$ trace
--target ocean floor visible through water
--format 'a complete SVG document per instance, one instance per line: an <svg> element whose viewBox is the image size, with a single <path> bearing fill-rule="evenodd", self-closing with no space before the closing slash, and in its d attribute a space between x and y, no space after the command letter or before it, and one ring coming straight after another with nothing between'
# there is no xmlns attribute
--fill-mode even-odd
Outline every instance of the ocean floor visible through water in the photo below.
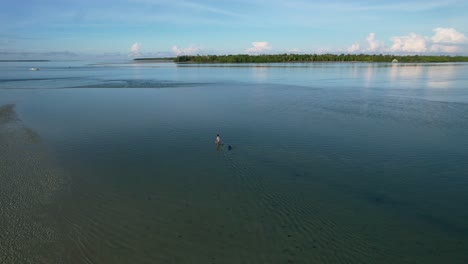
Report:
<svg viewBox="0 0 468 264"><path fill-rule="evenodd" d="M0 62L0 227L0 262L13 263L344 263L466 263L468 259L468 209L468 150L468 64L377 64L355 63L271 64L213 67L164 63L114 63L62 62L35 62L33 66L22 62ZM216 134L220 134L222 146L215 146ZM27 71L35 66L41 71Z"/></svg>

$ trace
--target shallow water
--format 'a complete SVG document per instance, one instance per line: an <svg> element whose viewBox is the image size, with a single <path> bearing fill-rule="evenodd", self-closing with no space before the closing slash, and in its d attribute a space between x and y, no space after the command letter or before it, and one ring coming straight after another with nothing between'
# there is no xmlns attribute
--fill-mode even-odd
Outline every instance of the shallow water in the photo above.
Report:
<svg viewBox="0 0 468 264"><path fill-rule="evenodd" d="M164 63L92 63L76 61L72 62L0 62L0 104L5 110L0 115L16 117L0 124L0 142L5 157L16 157L2 161L0 169L0 182L14 187L3 191L0 202L3 212L7 212L4 201L15 199L14 193L31 191L12 184L13 179L20 179L31 187L36 182L52 182L20 200L34 208L34 213L17 210L6 218L12 224L28 226L48 225L51 236L35 235L38 250L26 250L19 242L27 240L27 235L1 231L2 241L17 241L0 243L0 260L29 260L62 263L388 263L466 263L468 259L468 161L468 64L381 64L347 63L228 65L177 65ZM10 144L17 134L34 135L37 140ZM46 192L50 195L39 204L33 196ZM218 132L224 144L218 148L213 143ZM33 161L45 174L29 166ZM45 181L42 175L52 175L53 181ZM41 215L40 219L29 219L28 215ZM32 67L39 67L41 71L27 71Z"/></svg>

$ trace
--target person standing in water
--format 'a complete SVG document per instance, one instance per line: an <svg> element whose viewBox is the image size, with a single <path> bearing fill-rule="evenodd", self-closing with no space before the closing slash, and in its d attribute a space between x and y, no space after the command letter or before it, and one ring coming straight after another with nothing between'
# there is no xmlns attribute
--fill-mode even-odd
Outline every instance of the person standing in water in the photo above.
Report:
<svg viewBox="0 0 468 264"><path fill-rule="evenodd" d="M219 134L217 134L216 139L215 141L216 145L220 145L221 143L220 137Z"/></svg>

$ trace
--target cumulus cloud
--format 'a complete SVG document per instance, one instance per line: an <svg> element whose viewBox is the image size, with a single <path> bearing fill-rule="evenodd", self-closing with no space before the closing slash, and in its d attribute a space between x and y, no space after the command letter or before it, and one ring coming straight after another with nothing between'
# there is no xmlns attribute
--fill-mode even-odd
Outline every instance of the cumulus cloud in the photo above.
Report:
<svg viewBox="0 0 468 264"><path fill-rule="evenodd" d="M463 34L459 32L452 28L439 28L441 27L433 29L434 33L431 39L433 43L430 50L432 52L451 53L455 53L460 51L463 49L464 45L468 44L468 38Z"/></svg>
<svg viewBox="0 0 468 264"><path fill-rule="evenodd" d="M264 53L270 51L272 48L268 42L252 42L252 47L249 48L245 51L250 54L255 54Z"/></svg>
<svg viewBox="0 0 468 264"><path fill-rule="evenodd" d="M136 42L131 46L129 56L133 57L137 57L140 56L141 52L140 54L141 44L137 42Z"/></svg>
<svg viewBox="0 0 468 264"><path fill-rule="evenodd" d="M349 54L350 53L354 53L360 51L360 44L356 42L357 43L352 44L348 49Z"/></svg>
<svg viewBox="0 0 468 264"><path fill-rule="evenodd" d="M460 47L451 45L447 45L433 44L430 49L431 52L438 53L455 53L459 51L460 49Z"/></svg>
<svg viewBox="0 0 468 264"><path fill-rule="evenodd" d="M381 50L384 46L384 43L375 39L375 33L370 33L368 37L366 38L367 44L368 45L366 51L373 52L377 52Z"/></svg>
<svg viewBox="0 0 468 264"><path fill-rule="evenodd" d="M357 53L361 52L374 53L381 52L385 50L385 44L381 41L377 40L375 37L375 33L370 33L366 38L366 42L364 43L354 42L351 46L347 48L347 51L351 53Z"/></svg>
<svg viewBox="0 0 468 264"><path fill-rule="evenodd" d="M424 36L414 33L402 36L395 36L390 39L391 43L390 47L387 47L384 42L377 40L374 33L369 34L364 43L357 42L348 47L348 52L353 53L361 52L380 53L455 53L464 51L468 51L468 38L463 34L452 28L443 28L440 27L433 29L434 34L431 36Z"/></svg>
<svg viewBox="0 0 468 264"><path fill-rule="evenodd" d="M292 49L287 49L287 51L286 52L291 54L294 53L300 53L303 51L298 48L290 48Z"/></svg>
<svg viewBox="0 0 468 264"><path fill-rule="evenodd" d="M419 53L423 53L427 51L427 47L426 40L427 39L422 36L418 35L414 33L412 33L407 36L397 36L390 39L393 43L393 44L390 48L391 53L392 52L398 52Z"/></svg>
<svg viewBox="0 0 468 264"><path fill-rule="evenodd" d="M461 33L452 28L439 28L441 27L433 29L435 33L431 38L433 43L439 43L452 44L465 43L467 42L467 38Z"/></svg>
<svg viewBox="0 0 468 264"><path fill-rule="evenodd" d="M177 56L186 55L193 55L199 52L200 51L200 47L190 46L186 48L180 48L174 45L172 48L172 50Z"/></svg>

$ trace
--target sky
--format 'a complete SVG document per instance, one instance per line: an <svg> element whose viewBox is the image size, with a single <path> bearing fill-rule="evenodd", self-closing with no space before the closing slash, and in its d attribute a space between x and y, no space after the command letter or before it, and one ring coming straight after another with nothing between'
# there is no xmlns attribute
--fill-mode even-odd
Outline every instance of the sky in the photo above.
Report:
<svg viewBox="0 0 468 264"><path fill-rule="evenodd" d="M325 53L408 54L468 55L468 1L464 0L384 0L329 0L325 1L299 0L241 0L237 1L209 0L112 0L80 0L76 1L60 0L2 0L0 4L0 59L50 57L94 57L107 58L163 57L180 55L231 54Z"/></svg>

